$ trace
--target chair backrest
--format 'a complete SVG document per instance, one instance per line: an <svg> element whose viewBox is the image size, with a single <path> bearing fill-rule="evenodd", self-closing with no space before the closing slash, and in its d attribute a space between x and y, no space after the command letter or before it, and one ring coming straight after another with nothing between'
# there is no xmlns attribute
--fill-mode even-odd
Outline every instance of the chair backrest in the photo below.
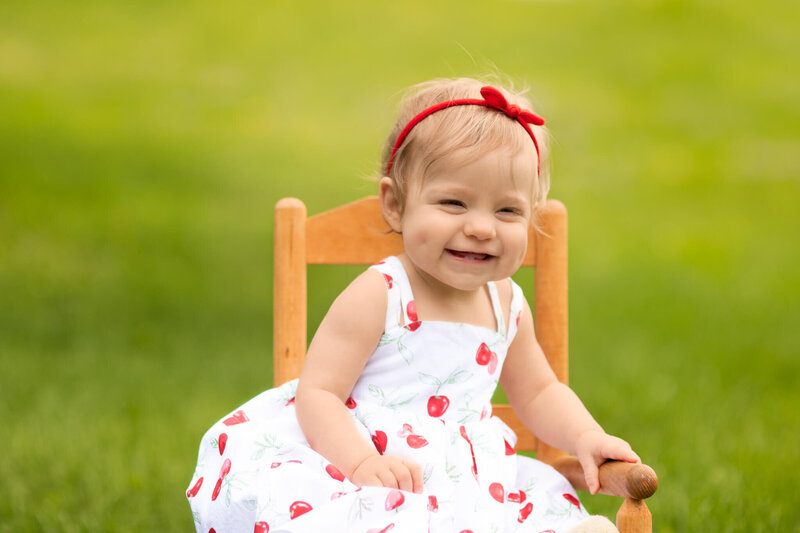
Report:
<svg viewBox="0 0 800 533"><path fill-rule="evenodd" d="M276 204L274 234L274 379L276 386L299 376L306 350L307 306L307 264L356 264L369 265L387 256L400 254L404 250L400 236L390 231L382 216L378 197L372 196L307 218L305 205L296 198L284 198ZM558 201L550 200L536 211L538 229L531 227L524 266L535 266L533 311L537 338L558 378L566 384L568 380L567 324L567 223L565 206ZM528 431L508 405L495 405L494 410L518 435L517 450L536 450L538 458L548 462L563 453L540 442Z"/></svg>

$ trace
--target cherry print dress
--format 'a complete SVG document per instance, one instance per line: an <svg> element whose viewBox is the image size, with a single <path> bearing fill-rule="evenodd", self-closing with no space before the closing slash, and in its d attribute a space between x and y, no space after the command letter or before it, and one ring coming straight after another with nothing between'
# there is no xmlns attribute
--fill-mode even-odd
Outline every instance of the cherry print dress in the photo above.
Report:
<svg viewBox="0 0 800 533"><path fill-rule="evenodd" d="M187 491L197 532L240 532L467 533L566 531L588 516L567 480L546 464L514 453L515 434L491 413L491 402L508 348L514 338L524 299L521 289L514 283L507 329L494 282L488 285L497 325L495 330L468 324L418 320L410 285L400 260L393 256L371 267L384 274L388 297L385 331L345 404L362 436L379 451L414 459L423 469L424 489L422 495L383 487L356 487L333 465L310 448L297 422L293 403L297 380L259 394L214 425L201 440L197 467Z"/></svg>

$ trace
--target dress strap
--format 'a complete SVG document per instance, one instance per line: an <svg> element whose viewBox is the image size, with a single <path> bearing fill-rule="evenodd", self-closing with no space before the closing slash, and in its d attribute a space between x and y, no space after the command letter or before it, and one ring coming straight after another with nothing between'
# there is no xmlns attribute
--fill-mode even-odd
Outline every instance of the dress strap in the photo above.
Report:
<svg viewBox="0 0 800 533"><path fill-rule="evenodd" d="M521 288L513 279L511 279L512 293L512 298L509 313L509 324L507 338L507 342L510 344L513 340L517 332L520 319L525 303L525 297Z"/></svg>
<svg viewBox="0 0 800 533"><path fill-rule="evenodd" d="M505 323L502 310L502 306L500 304L496 283L490 280L487 285L497 327L497 332L505 336L506 332Z"/></svg>
<svg viewBox="0 0 800 533"><path fill-rule="evenodd" d="M512 342L517 332L519 321L524 305L525 298L521 288L513 279L509 278L511 284L512 296L509 308L509 324L507 330L505 324L505 318L499 298L497 287L495 282L488 282L487 284L499 334L506 338L508 345Z"/></svg>
<svg viewBox="0 0 800 533"><path fill-rule="evenodd" d="M404 326L416 319L415 310L413 306L413 297L408 279L402 264L396 256L390 256L369 267L378 271L383 275L387 288L387 307L384 332L388 332L393 329ZM409 302L412 302L411 309L414 315L413 320L408 316Z"/></svg>

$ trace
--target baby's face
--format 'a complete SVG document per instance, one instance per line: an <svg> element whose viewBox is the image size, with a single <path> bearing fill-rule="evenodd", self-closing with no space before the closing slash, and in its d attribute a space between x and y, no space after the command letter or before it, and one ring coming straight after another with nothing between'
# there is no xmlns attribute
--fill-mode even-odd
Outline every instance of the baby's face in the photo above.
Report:
<svg viewBox="0 0 800 533"><path fill-rule="evenodd" d="M484 286L487 282L503 279L516 272L524 259L532 208L531 202L536 163L526 154L512 155L500 148L467 163L457 152L431 171L421 183L410 182L401 221L401 227L406 253L420 273L450 288L461 290L475 290Z"/></svg>

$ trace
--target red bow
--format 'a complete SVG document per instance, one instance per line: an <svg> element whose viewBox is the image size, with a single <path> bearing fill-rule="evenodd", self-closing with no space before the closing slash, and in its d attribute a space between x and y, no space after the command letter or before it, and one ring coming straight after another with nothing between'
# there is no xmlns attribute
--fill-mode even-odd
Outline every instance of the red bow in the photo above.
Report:
<svg viewBox="0 0 800 533"><path fill-rule="evenodd" d="M545 122L543 118L529 111L522 109L518 106L513 104L509 104L507 100L499 90L490 86L484 86L480 92L487 104L491 107L503 112L509 117L531 124L542 126Z"/></svg>
<svg viewBox="0 0 800 533"><path fill-rule="evenodd" d="M539 146L536 137L528 124L542 126L545 122L543 118L516 105L510 105L499 90L490 86L484 86L480 92L484 99L459 99L441 102L425 109L420 112L408 122L396 139L395 144L388 160L386 174L390 175L395 155L411 130L421 121L430 115L440 110L455 106L468 105L477 105L492 108L502 112L511 118L518 121L532 139L538 156L539 152ZM537 175L540 170L537 166Z"/></svg>

